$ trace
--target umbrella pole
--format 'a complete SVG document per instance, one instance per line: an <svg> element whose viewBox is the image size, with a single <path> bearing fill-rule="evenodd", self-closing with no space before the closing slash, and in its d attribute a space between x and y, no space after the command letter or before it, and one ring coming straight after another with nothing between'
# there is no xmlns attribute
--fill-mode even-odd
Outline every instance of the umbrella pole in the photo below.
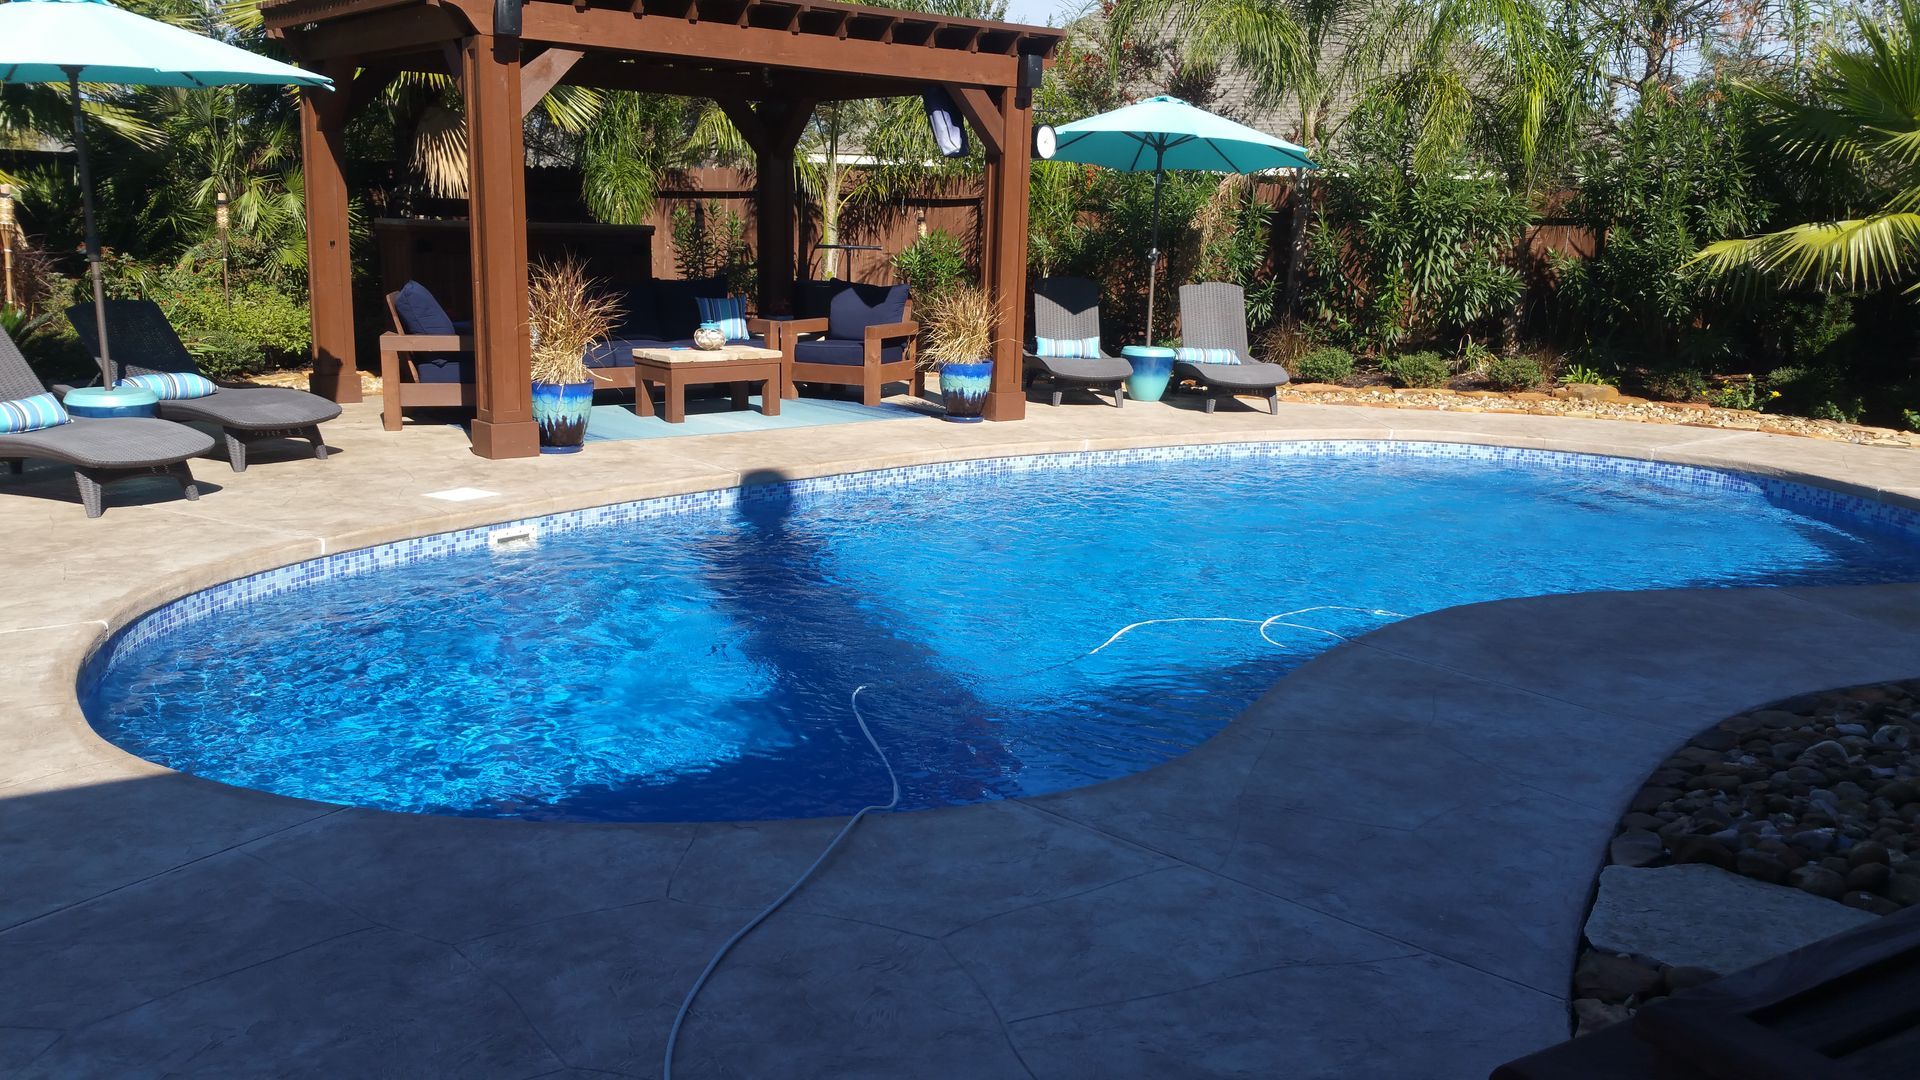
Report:
<svg viewBox="0 0 1920 1080"><path fill-rule="evenodd" d="M73 124L82 191L86 250L91 270L99 347L99 361L103 387L112 388L114 384L104 307L103 277L100 260L100 244L95 221L93 189L79 86L79 68L65 68L68 74L73 116Z"/></svg>
<svg viewBox="0 0 1920 1080"><path fill-rule="evenodd" d="M1145 344L1150 346L1154 344L1153 334L1158 261L1160 256L1159 248L1161 189L1164 173L1157 161L1154 177L1153 220L1150 252L1149 302Z"/></svg>

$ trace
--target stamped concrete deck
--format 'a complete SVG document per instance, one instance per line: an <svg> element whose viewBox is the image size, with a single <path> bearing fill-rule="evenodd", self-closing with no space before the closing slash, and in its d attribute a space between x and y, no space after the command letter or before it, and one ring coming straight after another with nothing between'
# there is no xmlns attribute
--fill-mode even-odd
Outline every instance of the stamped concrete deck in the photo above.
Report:
<svg viewBox="0 0 1920 1080"><path fill-rule="evenodd" d="M1689 734L1740 708L1807 689L1920 674L1920 586L1602 594L1507 601L1435 613L1389 626L1304 665L1207 745L1150 773L1050 797L869 819L809 888L737 951L709 987L682 1040L681 1077L1468 1077L1566 1035L1565 990L1582 911L1612 823L1647 770ZM329 429L335 460L196 466L216 490L190 505L156 488L88 523L58 470L0 482L0 637L11 678L0 714L0 1076L655 1076L673 1008L715 944L808 864L839 822L611 826L468 821L339 809L205 783L135 760L91 735L74 701L73 677L88 648L131 615L198 586L328 551L536 513L736 483L971 456L1255 438L1413 438L1534 446L1790 473L1896 498L1920 499L1920 453L1695 429L1533 417L1288 406L1279 416L1139 404L1035 409L1027 423L966 428L928 421L599 445L577 459L482 462L445 428L380 432L375 405L354 406ZM458 505L422 496L462 485L499 493Z"/></svg>

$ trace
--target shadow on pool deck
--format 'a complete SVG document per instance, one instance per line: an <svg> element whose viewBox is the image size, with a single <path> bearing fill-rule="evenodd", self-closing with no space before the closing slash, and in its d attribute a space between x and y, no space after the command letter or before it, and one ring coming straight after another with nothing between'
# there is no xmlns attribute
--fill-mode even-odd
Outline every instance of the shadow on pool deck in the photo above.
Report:
<svg viewBox="0 0 1920 1080"><path fill-rule="evenodd" d="M744 943L716 976L685 1031L679 1076L992 1077L1168 1076L1467 1077L1566 1036L1565 991L1582 911L1612 823L1647 771L1690 734L1744 707L1806 690L1920 674L1920 585L1860 588L1595 594L1493 602L1401 621L1306 664L1203 748L1152 772L1053 796L870 819L794 903ZM674 1006L714 945L811 862L837 820L708 825L574 825L419 817L323 807L157 772L138 780L94 750L94 761L0 789L6 848L0 919L0 1074L25 1077L159 1073L531 1077L571 1067L653 1077Z"/></svg>

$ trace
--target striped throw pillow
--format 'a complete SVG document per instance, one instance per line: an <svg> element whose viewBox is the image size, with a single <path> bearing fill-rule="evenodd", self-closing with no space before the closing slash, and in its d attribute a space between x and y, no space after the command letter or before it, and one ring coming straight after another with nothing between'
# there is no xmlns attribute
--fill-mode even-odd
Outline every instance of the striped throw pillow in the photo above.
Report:
<svg viewBox="0 0 1920 1080"><path fill-rule="evenodd" d="M218 387L209 380L197 374L189 373L153 373L118 379L116 386L122 388L136 388L149 390L162 400L177 400L204 397L217 393Z"/></svg>
<svg viewBox="0 0 1920 1080"><path fill-rule="evenodd" d="M71 418L54 394L43 393L24 398L0 402L0 434L14 434L28 432L59 426L70 422Z"/></svg>
<svg viewBox="0 0 1920 1080"><path fill-rule="evenodd" d="M728 343L749 341L749 334L746 321L746 309L744 297L695 297L701 320L717 324Z"/></svg>
<svg viewBox="0 0 1920 1080"><path fill-rule="evenodd" d="M1242 361L1236 350L1231 348L1211 348L1181 347L1176 350L1176 357L1180 362L1228 365L1240 365Z"/></svg>
<svg viewBox="0 0 1920 1080"><path fill-rule="evenodd" d="M1061 339L1042 337L1037 337L1035 341L1037 356L1045 358L1098 358L1100 354L1100 340L1098 336L1076 339Z"/></svg>

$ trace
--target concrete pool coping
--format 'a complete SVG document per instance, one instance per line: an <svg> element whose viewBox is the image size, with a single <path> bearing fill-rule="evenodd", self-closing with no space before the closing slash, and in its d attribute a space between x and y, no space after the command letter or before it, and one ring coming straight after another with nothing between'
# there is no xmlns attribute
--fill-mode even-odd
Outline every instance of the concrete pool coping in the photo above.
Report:
<svg viewBox="0 0 1920 1080"><path fill-rule="evenodd" d="M1809 689L1920 674L1920 586L1595 594L1478 604L1399 622L1304 665L1209 743L1159 770L1056 796L869 820L818 880L717 974L684 1038L680 1075L1263 1075L1280 1061L1300 1075L1466 1076L1565 1036L1565 989L1585 900L1612 823L1647 771L1686 737L1738 709ZM1920 506L1920 452L1700 429L1544 417L1284 406L1279 417L1161 405L1038 407L1022 425L887 424L597 445L574 462L481 462L446 428L379 432L376 404L353 407L328 433L342 452L329 463L269 459L240 476L203 461L197 474L220 487L197 504L110 500L106 518L88 523L74 503L13 496L16 489L65 491L60 472L0 487L0 532L14 565L49 569L0 582L0 631L19 676L0 722L0 866L0 1071L30 1075L177 1069L215 1072L267 1061L310 1072L530 1076L573 1069L654 1076L670 1013L713 945L809 863L838 821L683 826L563 825L419 818L309 804L183 777L126 755L91 734L73 699L73 673L96 642L140 612L206 585L322 554L501 520L736 484L977 457L1248 440L1351 438L1453 441L1597 453L1757 472ZM442 503L424 493L466 486L501 492L472 503ZM93 550L128 552L110 567Z"/></svg>

